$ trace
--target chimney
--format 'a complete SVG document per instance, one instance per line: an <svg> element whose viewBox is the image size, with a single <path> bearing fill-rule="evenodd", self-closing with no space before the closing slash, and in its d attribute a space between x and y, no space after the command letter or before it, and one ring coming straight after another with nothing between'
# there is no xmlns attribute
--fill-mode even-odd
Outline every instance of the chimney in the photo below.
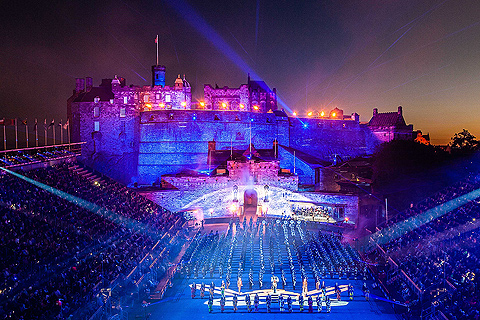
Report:
<svg viewBox="0 0 480 320"><path fill-rule="evenodd" d="M399 106L398 109L398 115L402 116L402 106Z"/></svg>
<svg viewBox="0 0 480 320"><path fill-rule="evenodd" d="M85 89L85 79L81 78L76 78L76 87L75 92L78 93L83 92Z"/></svg>
<svg viewBox="0 0 480 320"><path fill-rule="evenodd" d="M86 77L86 88L85 88L87 92L91 90L93 86L93 78L89 77Z"/></svg>
<svg viewBox="0 0 480 320"><path fill-rule="evenodd" d="M375 108L373 110L373 116L376 116L378 114L378 110L379 109Z"/></svg>

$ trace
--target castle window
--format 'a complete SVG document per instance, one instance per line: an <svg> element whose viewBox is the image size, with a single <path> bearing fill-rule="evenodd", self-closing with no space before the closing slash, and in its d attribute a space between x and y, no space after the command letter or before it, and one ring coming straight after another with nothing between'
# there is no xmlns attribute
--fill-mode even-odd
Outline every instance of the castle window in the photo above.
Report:
<svg viewBox="0 0 480 320"><path fill-rule="evenodd" d="M156 94L156 100L160 100L160 94Z"/></svg>
<svg viewBox="0 0 480 320"><path fill-rule="evenodd" d="M99 121L94 121L94 131L98 132L99 130L100 132L99 125Z"/></svg>
<svg viewBox="0 0 480 320"><path fill-rule="evenodd" d="M123 98L123 103L126 104L128 103L128 97L126 96L124 97Z"/></svg>
<svg viewBox="0 0 480 320"><path fill-rule="evenodd" d="M120 116L121 118L126 117L126 109L125 107L121 107L120 110Z"/></svg>
<svg viewBox="0 0 480 320"><path fill-rule="evenodd" d="M98 103L100 101L100 97L98 96L97 95L94 99L94 103Z"/></svg>
<svg viewBox="0 0 480 320"><path fill-rule="evenodd" d="M144 95L144 102L149 102L149 95Z"/></svg>
<svg viewBox="0 0 480 320"><path fill-rule="evenodd" d="M171 95L170 94L166 94L165 97L165 102L171 102Z"/></svg>
<svg viewBox="0 0 480 320"><path fill-rule="evenodd" d="M94 108L94 117L99 117L100 113L99 107L97 106L95 107Z"/></svg>
<svg viewBox="0 0 480 320"><path fill-rule="evenodd" d="M110 104L113 104L114 103L114 99L110 99Z"/></svg>

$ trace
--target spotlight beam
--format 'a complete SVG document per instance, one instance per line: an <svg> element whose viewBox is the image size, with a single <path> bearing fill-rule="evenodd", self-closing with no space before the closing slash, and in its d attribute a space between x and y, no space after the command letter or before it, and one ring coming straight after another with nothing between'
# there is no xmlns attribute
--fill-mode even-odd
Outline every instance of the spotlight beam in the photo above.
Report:
<svg viewBox="0 0 480 320"><path fill-rule="evenodd" d="M73 204L105 218L117 224L128 228L134 231L151 236L154 240L161 237L152 230L150 226L146 224L124 216L120 215L115 212L83 199L72 195L22 175L2 167L0 167L1 170L25 181L30 183Z"/></svg>

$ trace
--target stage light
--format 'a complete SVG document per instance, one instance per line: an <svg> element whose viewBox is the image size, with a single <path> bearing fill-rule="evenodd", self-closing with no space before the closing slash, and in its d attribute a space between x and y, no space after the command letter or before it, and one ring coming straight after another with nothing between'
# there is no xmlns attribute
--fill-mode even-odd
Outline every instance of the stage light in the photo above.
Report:
<svg viewBox="0 0 480 320"><path fill-rule="evenodd" d="M308 124L306 123L304 123L303 126L304 128L308 128Z"/></svg>
<svg viewBox="0 0 480 320"><path fill-rule="evenodd" d="M184 101L180 104L184 107L186 107L187 103Z"/></svg>
<svg viewBox="0 0 480 320"><path fill-rule="evenodd" d="M222 104L222 108L226 108L227 106L227 105L224 101Z"/></svg>
<svg viewBox="0 0 480 320"><path fill-rule="evenodd" d="M313 114L313 112L311 111L307 113L307 116L311 117Z"/></svg>
<svg viewBox="0 0 480 320"><path fill-rule="evenodd" d="M348 216L347 218L346 216L344 220L346 221L344 222L346 222L350 221L349 220Z"/></svg>
<svg viewBox="0 0 480 320"><path fill-rule="evenodd" d="M242 104L240 104L240 109L244 109L246 107Z"/></svg>
<svg viewBox="0 0 480 320"><path fill-rule="evenodd" d="M332 117L336 117L336 113L334 111L332 114Z"/></svg>
<svg viewBox="0 0 480 320"><path fill-rule="evenodd" d="M324 117L325 114L324 111L321 111L320 116L323 117Z"/></svg>
<svg viewBox="0 0 480 320"><path fill-rule="evenodd" d="M237 209L236 205L234 204L233 204L230 206L230 210L232 213L236 211Z"/></svg>
<svg viewBox="0 0 480 320"><path fill-rule="evenodd" d="M150 104L145 104L145 108L149 109L150 111L152 109L152 105Z"/></svg>
<svg viewBox="0 0 480 320"><path fill-rule="evenodd" d="M202 107L206 106L205 105L205 104L202 100L200 103L201 108Z"/></svg>
<svg viewBox="0 0 480 320"><path fill-rule="evenodd" d="M297 112L293 112L292 116L293 115L295 118L297 116Z"/></svg>
<svg viewBox="0 0 480 320"><path fill-rule="evenodd" d="M259 109L259 108L256 104L255 106L254 104L253 109L258 111Z"/></svg>
<svg viewBox="0 0 480 320"><path fill-rule="evenodd" d="M165 107L164 103L160 103L159 106L159 107L163 109Z"/></svg>

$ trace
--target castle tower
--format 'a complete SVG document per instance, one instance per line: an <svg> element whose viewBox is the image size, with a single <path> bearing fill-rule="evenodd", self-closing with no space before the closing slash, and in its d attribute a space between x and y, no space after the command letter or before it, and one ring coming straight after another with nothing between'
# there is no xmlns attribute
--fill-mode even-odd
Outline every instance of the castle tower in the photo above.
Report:
<svg viewBox="0 0 480 320"><path fill-rule="evenodd" d="M153 66L152 67L152 86L160 86L164 87L165 85L165 75L166 67L162 65L155 65Z"/></svg>

